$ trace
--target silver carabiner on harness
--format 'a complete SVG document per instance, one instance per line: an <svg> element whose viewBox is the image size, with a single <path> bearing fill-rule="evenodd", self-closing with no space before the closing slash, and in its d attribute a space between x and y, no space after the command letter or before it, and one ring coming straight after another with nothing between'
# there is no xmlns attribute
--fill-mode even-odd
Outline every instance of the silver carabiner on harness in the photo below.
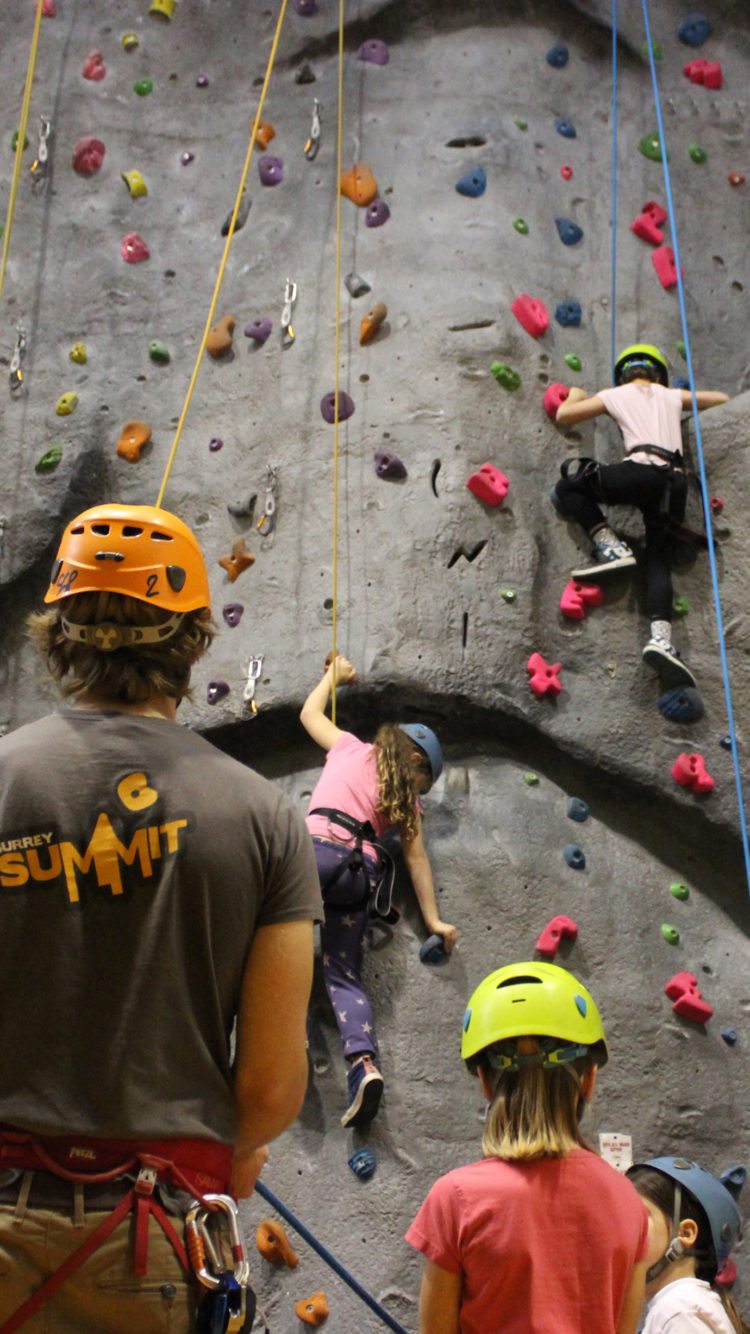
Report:
<svg viewBox="0 0 750 1334"><path fill-rule="evenodd" d="M12 394L17 394L22 388L24 381L23 362L25 358L27 347L27 341L24 329L18 325L15 347L10 364L9 377L10 389Z"/></svg>
<svg viewBox="0 0 750 1334"><path fill-rule="evenodd" d="M313 161L317 155L319 149L321 136L321 105L318 99L314 99L312 118L309 136L304 147L304 155L308 161Z"/></svg>
<svg viewBox="0 0 750 1334"><path fill-rule="evenodd" d="M293 311L297 298L297 284L289 278L287 278L284 291L284 304L281 319L281 340L282 348L288 348L294 343L296 336L292 325Z"/></svg>
<svg viewBox="0 0 750 1334"><path fill-rule="evenodd" d="M40 126L36 158L32 163L29 169L33 186L37 187L45 181L48 173L49 165L49 159L48 142L52 133L51 119L43 114L40 118Z"/></svg>
<svg viewBox="0 0 750 1334"><path fill-rule="evenodd" d="M267 469L266 493L263 513L256 524L256 529L263 538L270 538L275 531L277 519L278 470L268 464Z"/></svg>
<svg viewBox="0 0 750 1334"><path fill-rule="evenodd" d="M261 676L264 657L263 655L257 655L250 659L247 671L247 680L243 692L243 700L252 715L256 715L258 711L258 707L255 697L255 690L257 682Z"/></svg>
<svg viewBox="0 0 750 1334"><path fill-rule="evenodd" d="M199 1283L210 1292L199 1309L197 1328L202 1331L220 1330L222 1334L235 1334L250 1327L255 1317L255 1295L250 1288L251 1301L248 1305L250 1271L241 1232L237 1204L231 1196L211 1192L203 1196L202 1201L193 1200L187 1212L185 1226L187 1247L192 1267ZM211 1233L208 1219L222 1214L226 1222L233 1267L225 1267L216 1238Z"/></svg>

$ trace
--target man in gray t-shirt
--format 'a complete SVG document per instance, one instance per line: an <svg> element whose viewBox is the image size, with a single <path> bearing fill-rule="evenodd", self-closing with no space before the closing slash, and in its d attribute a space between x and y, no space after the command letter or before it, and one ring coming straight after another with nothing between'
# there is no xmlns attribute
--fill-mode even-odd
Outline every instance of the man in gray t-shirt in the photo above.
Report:
<svg viewBox="0 0 750 1334"><path fill-rule="evenodd" d="M51 609L31 619L31 632L69 701L54 714L0 739L0 1145L11 1170L0 1174L0 1248L11 1257L13 1281L0 1283L0 1322L8 1318L128 1189L132 1181L85 1188L90 1208L83 1231L69 1235L72 1188L54 1170L37 1170L19 1222L21 1174L38 1152L75 1173L144 1149L177 1164L194 1191L231 1186L236 1195L250 1194L271 1140L290 1124L300 1108L306 1085L305 1019L312 972L312 927L322 910L315 861L303 820L280 790L175 722L175 708L188 689L190 670L212 639L206 566L194 535L175 515L148 507L102 505L76 518L65 531L45 600ZM177 1305L192 1329L192 1290L160 1229L150 1222L159 1286L155 1302L153 1272L134 1279L128 1219L49 1303L64 1302L76 1331L164 1328L165 1307ZM66 1234L41 1260L34 1249L41 1222ZM230 1037L237 1021L236 1059L230 1060Z"/></svg>

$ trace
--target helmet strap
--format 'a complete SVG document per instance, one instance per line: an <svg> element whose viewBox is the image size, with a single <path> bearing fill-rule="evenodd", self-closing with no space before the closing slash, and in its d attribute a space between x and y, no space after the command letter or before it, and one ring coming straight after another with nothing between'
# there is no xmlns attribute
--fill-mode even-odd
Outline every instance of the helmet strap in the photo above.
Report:
<svg viewBox="0 0 750 1334"><path fill-rule="evenodd" d="M184 613L176 612L160 624L144 626L124 625L106 621L83 625L68 619L61 615L61 627L63 635L72 642L87 645L106 653L125 647L149 645L163 643L171 639L179 629L184 619ZM107 594L99 594L100 598L106 598Z"/></svg>
<svg viewBox="0 0 750 1334"><path fill-rule="evenodd" d="M661 1259L648 1269L646 1275L646 1282L649 1283L662 1274L668 1266L683 1258L690 1248L685 1246L679 1235L682 1194L681 1186L676 1182L673 1211L672 1226L673 1235L665 1252Z"/></svg>

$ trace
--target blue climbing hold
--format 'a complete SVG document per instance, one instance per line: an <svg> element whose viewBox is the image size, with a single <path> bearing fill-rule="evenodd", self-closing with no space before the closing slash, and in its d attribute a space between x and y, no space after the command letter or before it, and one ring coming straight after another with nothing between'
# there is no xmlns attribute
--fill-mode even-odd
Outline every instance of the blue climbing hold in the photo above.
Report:
<svg viewBox="0 0 750 1334"><path fill-rule="evenodd" d="M660 696L657 702L657 706L662 716L671 721L680 722L690 722L699 720L704 714L704 708L701 696L696 687L686 687L676 686Z"/></svg>
<svg viewBox="0 0 750 1334"><path fill-rule="evenodd" d="M747 1174L745 1166L740 1163L729 1165L720 1175L720 1180L725 1187L735 1199L738 1199L746 1180Z"/></svg>
<svg viewBox="0 0 750 1334"><path fill-rule="evenodd" d="M555 313L556 321L563 327L579 327L582 319L582 309L580 303L573 300L558 303Z"/></svg>
<svg viewBox="0 0 750 1334"><path fill-rule="evenodd" d="M727 1045L734 1046L737 1041L737 1031L733 1028L729 1027L721 1030L721 1036Z"/></svg>
<svg viewBox="0 0 750 1334"><path fill-rule="evenodd" d="M369 1180L374 1174L377 1164L377 1160L374 1150L368 1146L359 1149L352 1153L348 1160L349 1167L360 1180Z"/></svg>
<svg viewBox="0 0 750 1334"><path fill-rule="evenodd" d="M566 862L572 869L579 870L585 869L586 863L586 858L582 849L578 845L570 843L565 845L563 852L564 858Z"/></svg>
<svg viewBox="0 0 750 1334"><path fill-rule="evenodd" d="M582 228L575 222L571 219L564 217L556 217L555 222L560 239L565 246L571 246L576 244L582 240L584 234Z"/></svg>
<svg viewBox="0 0 750 1334"><path fill-rule="evenodd" d="M427 965L436 966L444 964L448 960L448 955L445 951L443 937L439 934L434 934L429 936L419 949L419 957L421 962Z"/></svg>
<svg viewBox="0 0 750 1334"><path fill-rule="evenodd" d="M672 387L681 390L690 390L690 383L688 378L676 376L672 378Z"/></svg>
<svg viewBox="0 0 750 1334"><path fill-rule="evenodd" d="M455 186L456 191L465 196L478 197L484 193L487 180L485 170L480 166L475 166L461 176Z"/></svg>
<svg viewBox="0 0 750 1334"><path fill-rule="evenodd" d="M555 129L561 136L569 139L573 139L577 137L577 133L574 125L568 120L559 116L555 118L554 125Z"/></svg>
<svg viewBox="0 0 750 1334"><path fill-rule="evenodd" d="M677 36L683 43L693 47L700 47L712 33L712 24L706 16L698 12L694 12L686 15L678 27Z"/></svg>
<svg viewBox="0 0 750 1334"><path fill-rule="evenodd" d="M720 738L719 743L720 747L731 752L733 746L731 734L726 734Z"/></svg>
<svg viewBox="0 0 750 1334"><path fill-rule="evenodd" d="M569 797L567 814L569 818L577 822L583 822L588 818L590 811L588 803L580 797Z"/></svg>
<svg viewBox="0 0 750 1334"><path fill-rule="evenodd" d="M569 58L569 51L566 45L559 43L554 46L547 52L546 57L547 63L554 68L562 68L567 65Z"/></svg>

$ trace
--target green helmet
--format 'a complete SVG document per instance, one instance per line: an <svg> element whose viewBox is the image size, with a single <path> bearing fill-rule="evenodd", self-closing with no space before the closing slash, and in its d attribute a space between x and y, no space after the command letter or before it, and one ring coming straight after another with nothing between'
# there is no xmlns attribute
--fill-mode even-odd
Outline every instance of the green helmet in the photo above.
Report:
<svg viewBox="0 0 750 1334"><path fill-rule="evenodd" d="M483 980L471 996L464 1017L461 1055L464 1060L469 1060L496 1044L526 1036L554 1039L559 1046L546 1044L545 1065L557 1065L588 1053L599 1066L606 1063L608 1055L603 1025L596 1005L590 994L573 975L564 968L544 962L525 962L498 969ZM518 1068L518 1064L503 1061L502 1066L507 1069Z"/></svg>
<svg viewBox="0 0 750 1334"><path fill-rule="evenodd" d="M661 352L656 346L647 344L637 344L626 347L620 354L614 366L614 379L616 386L627 382L635 377L634 371L650 369L654 372L659 382L664 386L668 387L668 368L666 360Z"/></svg>

